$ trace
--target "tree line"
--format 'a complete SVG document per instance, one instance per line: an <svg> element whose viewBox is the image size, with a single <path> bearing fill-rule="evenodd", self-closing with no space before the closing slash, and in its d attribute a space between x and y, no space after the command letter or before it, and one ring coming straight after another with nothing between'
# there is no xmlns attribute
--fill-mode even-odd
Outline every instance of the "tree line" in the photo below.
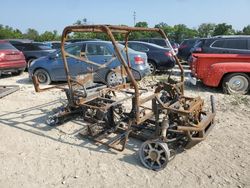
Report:
<svg viewBox="0 0 250 188"><path fill-rule="evenodd" d="M245 26L241 31L233 29L232 25L224 23L217 24L211 23L203 23L196 28L190 28L183 24L179 24L171 26L166 23L162 22L153 27L163 29L169 39L179 43L184 39L191 38L201 37L202 38L215 36L220 35L250 35L250 25ZM46 31L40 34L36 29L30 28L23 34L19 29L14 29L9 26L5 26L0 24L0 39L29 39L41 42L45 41L49 41L60 40L61 36L56 30L52 31ZM76 39L81 38L85 39L90 38L97 38L105 40L108 40L107 36L102 33L74 33L69 37L72 39ZM134 39L152 37L158 37L157 33L141 32L135 32L131 34L130 39ZM73 25L78 25L87 24L87 19L77 20ZM139 22L134 26L139 27L148 27L148 22ZM119 34L115 34L117 40L123 40L123 35Z"/></svg>

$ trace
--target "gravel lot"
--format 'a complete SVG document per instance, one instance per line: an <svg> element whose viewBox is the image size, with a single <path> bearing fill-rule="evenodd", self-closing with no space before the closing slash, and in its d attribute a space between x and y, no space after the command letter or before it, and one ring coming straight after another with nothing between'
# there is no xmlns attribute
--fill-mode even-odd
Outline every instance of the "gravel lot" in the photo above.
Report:
<svg viewBox="0 0 250 188"><path fill-rule="evenodd" d="M83 123L75 120L58 127L50 127L45 124L48 115L53 114L54 109L66 102L64 93L57 90L41 93L35 93L32 83L28 79L28 74L24 73L20 76L5 76L0 79L0 85L11 85L16 84L20 86L20 90L1 99L0 101L0 187L106 187L250 187L250 95L242 96L231 96L222 94L219 89L205 87L200 83L196 86L186 85L186 96L200 96L206 100L206 108L210 108L209 96L213 94L216 99L217 114L216 119L216 125L206 140L192 148L177 155L175 159L168 164L167 168L159 172L149 171L141 165L137 152L141 142L131 139L129 141L128 148L123 152L117 152L94 144L88 140L80 138L78 132L83 129Z"/></svg>

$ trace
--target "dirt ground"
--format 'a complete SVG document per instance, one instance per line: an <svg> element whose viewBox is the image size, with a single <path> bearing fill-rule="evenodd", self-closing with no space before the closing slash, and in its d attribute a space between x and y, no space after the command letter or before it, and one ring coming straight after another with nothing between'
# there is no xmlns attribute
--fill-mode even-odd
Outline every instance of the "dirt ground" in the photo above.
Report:
<svg viewBox="0 0 250 188"><path fill-rule="evenodd" d="M0 99L0 187L96 187L202 187L250 187L250 95L242 96L231 96L222 94L221 90L205 87L200 83L196 86L186 85L186 95L194 96L199 95L206 100L206 108L210 109L209 97L212 93L216 99L217 114L216 119L216 125L206 140L192 148L177 155L164 170L158 172L150 171L143 167L139 160L138 152L141 142L131 139L124 152L117 152L94 144L88 140L80 138L78 132L84 128L82 121L71 121L61 126L55 127L48 127L45 122L48 116L53 113L55 108L65 103L65 96L63 92L57 90L41 93L35 93L33 86L28 79L28 73L13 77L5 76L0 79L0 85L7 85L16 84L20 86L20 90L12 94Z"/></svg>

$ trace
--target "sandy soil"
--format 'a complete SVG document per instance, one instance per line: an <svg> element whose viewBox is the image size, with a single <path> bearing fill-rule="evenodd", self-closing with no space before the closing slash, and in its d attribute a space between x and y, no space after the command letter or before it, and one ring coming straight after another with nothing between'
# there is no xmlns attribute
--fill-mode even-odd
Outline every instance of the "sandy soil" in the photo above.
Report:
<svg viewBox="0 0 250 188"><path fill-rule="evenodd" d="M45 124L47 117L58 107L65 103L65 94L60 91L51 91L43 93L35 93L33 86L28 80L26 72L22 75L14 77L6 76L0 79L0 85L18 84L21 89L10 95L0 99L0 187L114 187L250 187L250 96L230 96L222 94L219 89L205 87L200 83L196 86L186 86L186 95L194 96L199 95L205 99L209 110L209 97L212 93L216 98L217 115L216 120L216 125L206 140L192 148L177 155L175 159L168 164L167 168L159 172L149 171L141 165L137 152L141 142L130 139L127 149L123 153L110 150L103 146L97 146L88 140L80 138L78 132L84 128L83 123L79 121L72 121L60 126L52 128Z"/></svg>

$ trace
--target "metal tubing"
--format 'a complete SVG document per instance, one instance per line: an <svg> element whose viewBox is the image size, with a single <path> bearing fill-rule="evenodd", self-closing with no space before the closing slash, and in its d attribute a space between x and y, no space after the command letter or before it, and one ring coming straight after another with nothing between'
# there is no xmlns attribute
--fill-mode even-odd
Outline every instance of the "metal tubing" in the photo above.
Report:
<svg viewBox="0 0 250 188"><path fill-rule="evenodd" d="M135 105L135 111L136 115L135 118L136 123L139 122L140 117L139 116L139 89L136 81L126 62L121 54L119 49L116 43L116 41L111 31L108 26L103 26L104 29L110 38L114 46L114 47L116 54L124 67L129 78L130 78L131 84L134 88L135 92L135 101L134 99Z"/></svg>
<svg viewBox="0 0 250 188"><path fill-rule="evenodd" d="M67 26L63 31L61 41L61 48L62 56L64 64L64 68L67 80L67 81L69 88L70 92L69 93L69 99L70 99L69 103L72 107L74 105L73 98L73 92L72 88L71 79L69 72L69 69L66 56L65 45L64 45L66 41L67 36L70 32Z"/></svg>

